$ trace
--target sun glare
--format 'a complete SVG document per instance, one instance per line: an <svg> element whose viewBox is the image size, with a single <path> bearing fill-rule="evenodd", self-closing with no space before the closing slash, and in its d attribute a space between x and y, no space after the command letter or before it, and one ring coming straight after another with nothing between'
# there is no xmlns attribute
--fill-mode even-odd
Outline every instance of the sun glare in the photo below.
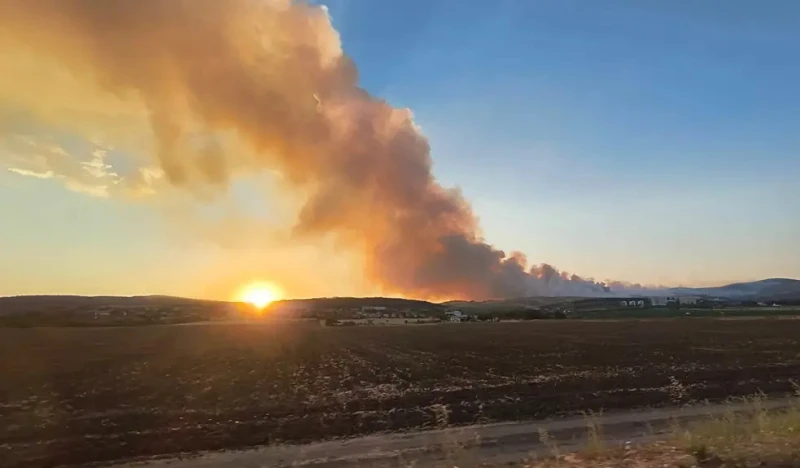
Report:
<svg viewBox="0 0 800 468"><path fill-rule="evenodd" d="M282 298L282 292L277 286L271 283L258 282L256 283L252 283L244 287L238 295L238 300L249 304L259 310L263 309L271 303Z"/></svg>

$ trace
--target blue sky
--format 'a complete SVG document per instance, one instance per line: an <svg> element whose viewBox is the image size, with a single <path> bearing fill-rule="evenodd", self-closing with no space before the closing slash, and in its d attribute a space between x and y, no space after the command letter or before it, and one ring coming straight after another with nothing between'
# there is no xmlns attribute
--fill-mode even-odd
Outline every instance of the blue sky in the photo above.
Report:
<svg viewBox="0 0 800 468"><path fill-rule="evenodd" d="M504 248L524 250L534 262L544 261L580 274L637 281L696 284L774 276L800 277L800 183L800 93L793 92L800 77L800 6L795 2L710 1L706 2L576 1L443 1L377 2L344 0L327 2L346 49L359 65L364 86L396 105L409 106L432 143L436 174L447 184L461 186L481 217L487 238Z"/></svg>
<svg viewBox="0 0 800 468"><path fill-rule="evenodd" d="M594 1L324 0L341 35L345 50L358 64L362 86L396 106L410 107L432 146L435 173L445 186L460 186L480 217L487 240L503 249L523 251L533 263L546 262L580 275L653 284L704 285L777 276L800 278L800 92L800 4L793 1ZM209 295L197 273L230 260L239 265L256 252L232 253L200 243L179 241L146 205L92 197L66 190L54 181L26 178L4 171L0 176L0 294L37 293L125 294L156 293ZM262 274L252 265L241 278ZM154 272L152 264L166 265Z"/></svg>

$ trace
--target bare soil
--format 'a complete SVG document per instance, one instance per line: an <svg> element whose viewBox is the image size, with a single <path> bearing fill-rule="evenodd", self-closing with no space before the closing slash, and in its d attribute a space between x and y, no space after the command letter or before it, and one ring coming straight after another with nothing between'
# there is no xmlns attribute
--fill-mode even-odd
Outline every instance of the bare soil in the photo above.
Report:
<svg viewBox="0 0 800 468"><path fill-rule="evenodd" d="M791 379L800 375L800 320L688 320L607 322L549 321L503 324L462 324L419 327L357 327L327 328L304 324L264 325L228 324L199 327L162 326L97 329L0 329L0 464L13 467L52 466L281 443L298 443L384 432L562 416L588 410L613 410L672 405L694 400L718 401L733 395L785 395L793 390Z"/></svg>

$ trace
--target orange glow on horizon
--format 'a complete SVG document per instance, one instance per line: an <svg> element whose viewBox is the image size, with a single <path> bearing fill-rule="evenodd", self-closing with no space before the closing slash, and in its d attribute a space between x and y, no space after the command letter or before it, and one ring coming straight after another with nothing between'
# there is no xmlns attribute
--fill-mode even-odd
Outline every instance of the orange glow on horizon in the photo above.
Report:
<svg viewBox="0 0 800 468"><path fill-rule="evenodd" d="M236 301L248 303L259 310L262 310L270 304L283 298L283 291L274 283L258 281L250 283L240 289L236 297Z"/></svg>

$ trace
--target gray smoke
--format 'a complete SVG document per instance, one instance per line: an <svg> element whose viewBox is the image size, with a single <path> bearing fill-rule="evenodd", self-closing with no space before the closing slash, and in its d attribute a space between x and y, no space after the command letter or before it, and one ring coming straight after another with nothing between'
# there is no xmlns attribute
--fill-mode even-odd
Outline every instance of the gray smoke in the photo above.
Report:
<svg viewBox="0 0 800 468"><path fill-rule="evenodd" d="M506 254L481 239L477 217L459 190L442 187L433 176L429 145L407 109L397 109L359 87L356 66L342 51L339 38L324 9L291 0L28 0L0 0L0 44L24 44L37 54L56 61L98 90L98 95L111 95L146 109L157 147L152 159L174 187L190 189L199 186L227 187L243 171L278 170L293 188L307 196L293 232L298 236L334 236L340 244L364 257L366 278L388 292L433 299L465 298L480 299L533 295L607 295L609 286L542 265L529 268L522 254ZM230 131L255 150L256 160L214 144L195 146L196 136ZM24 80L4 81L5 95L26 91Z"/></svg>

